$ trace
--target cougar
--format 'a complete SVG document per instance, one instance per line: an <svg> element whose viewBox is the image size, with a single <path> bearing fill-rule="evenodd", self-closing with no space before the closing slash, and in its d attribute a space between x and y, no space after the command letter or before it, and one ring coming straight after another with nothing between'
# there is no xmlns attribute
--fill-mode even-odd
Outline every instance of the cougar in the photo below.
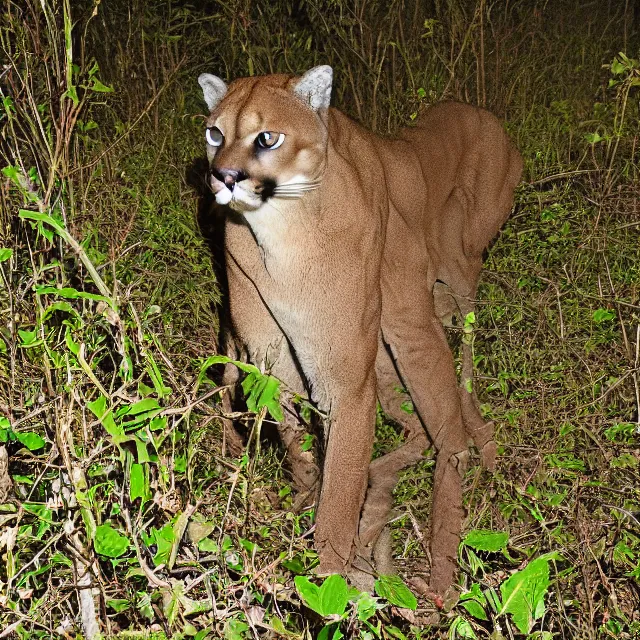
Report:
<svg viewBox="0 0 640 640"><path fill-rule="evenodd" d="M477 446L487 467L494 463L493 425L482 420L467 382L473 374L470 353L466 348L460 386L441 320L472 311L484 251L510 213L522 160L495 117L482 109L457 103L442 103L425 111L414 126L401 131L396 139L379 138L330 106L332 68L323 64L298 77L282 74L237 79L229 85L215 75L203 74L198 78L210 113L206 121L208 180L217 203L226 207L224 238L232 351L281 379L292 393L306 396L325 414L322 480L317 504L315 536L320 574L374 572L372 551L388 519L398 470L419 460L431 443L437 452L432 513L430 592L443 595L454 579L463 512L462 483L470 441ZM386 413L403 427L408 440L399 449L371 463L377 399ZM296 485L311 490L317 475L313 460L302 449L294 415L289 414L280 429L296 470ZM416 409L413 415L400 410L399 386L406 388ZM238 436L229 430L228 437L238 446Z"/></svg>

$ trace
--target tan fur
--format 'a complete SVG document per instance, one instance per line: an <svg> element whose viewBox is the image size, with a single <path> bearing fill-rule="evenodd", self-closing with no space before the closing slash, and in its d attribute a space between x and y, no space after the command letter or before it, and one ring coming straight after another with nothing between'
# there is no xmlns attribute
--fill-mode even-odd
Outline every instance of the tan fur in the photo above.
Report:
<svg viewBox="0 0 640 640"><path fill-rule="evenodd" d="M378 138L327 105L332 76L329 67L317 67L300 78L280 75L235 80L228 88L212 75L199 78L211 111L206 125L224 133L224 144L207 148L212 170L211 187L219 195L229 199L221 169L241 170L245 176L235 186L224 231L233 344L258 366L266 367L296 393L306 393L328 416L315 540L322 573L348 571L356 554L367 561L388 517L397 471L420 458L428 443L423 424L437 452L432 533L431 589L441 594L452 582L462 517L461 475L464 469L469 435L491 464L492 429L481 420L471 395L460 391L440 318L472 308L482 261L482 253L508 215L521 168L520 159L495 118L481 109L449 102L426 111L415 128L407 129L394 141ZM404 426L410 437L402 449L374 462L368 479L374 433L376 397L387 412ZM267 179L299 184L301 176L309 187L294 199L274 197L263 204L259 199ZM277 149L256 152L255 137L262 131L285 133L284 143ZM397 384L407 387L418 413L410 417L398 410ZM301 456L291 423L283 432L292 456ZM313 470L298 485L311 485L315 478ZM434 287L439 280L449 286L435 292Z"/></svg>

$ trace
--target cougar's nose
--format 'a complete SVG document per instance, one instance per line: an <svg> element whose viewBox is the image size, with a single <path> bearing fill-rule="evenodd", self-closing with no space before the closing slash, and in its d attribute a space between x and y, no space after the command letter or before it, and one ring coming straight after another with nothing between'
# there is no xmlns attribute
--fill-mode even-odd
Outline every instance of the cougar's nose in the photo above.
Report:
<svg viewBox="0 0 640 640"><path fill-rule="evenodd" d="M233 191L235 184L246 179L247 175L242 170L223 168L213 168L212 173L215 178L224 183L229 190Z"/></svg>

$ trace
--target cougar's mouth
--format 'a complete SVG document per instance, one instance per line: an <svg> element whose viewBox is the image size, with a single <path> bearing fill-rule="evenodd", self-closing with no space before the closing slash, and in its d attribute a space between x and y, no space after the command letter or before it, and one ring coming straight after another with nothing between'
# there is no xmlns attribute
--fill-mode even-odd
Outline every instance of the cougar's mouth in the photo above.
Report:
<svg viewBox="0 0 640 640"><path fill-rule="evenodd" d="M268 201L273 198L286 200L299 199L307 193L316 189L320 186L320 181L311 181L300 175L280 184L273 178L264 178L258 185L253 186L254 181L245 174L233 171L234 175L230 175L223 170L213 171L210 175L210 186L215 196L217 204L226 205L239 212L255 210Z"/></svg>

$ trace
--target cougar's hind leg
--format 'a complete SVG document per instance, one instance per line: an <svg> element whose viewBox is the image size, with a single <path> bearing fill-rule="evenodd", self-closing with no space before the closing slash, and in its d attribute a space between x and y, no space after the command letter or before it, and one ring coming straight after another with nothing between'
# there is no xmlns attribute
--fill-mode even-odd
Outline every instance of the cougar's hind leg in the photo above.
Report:
<svg viewBox="0 0 640 640"><path fill-rule="evenodd" d="M403 395L397 390L402 384L392 359L380 337L376 361L377 392L379 401L386 415L400 425L403 429L406 442L396 449L374 460L369 467L368 487L359 526L359 546L354 570L349 577L359 589L371 591L373 587L374 573L389 574L394 572L391 535L388 525L393 505L393 490L398 480L398 472L422 460L424 452L430 445L423 427L415 413L408 413L402 409Z"/></svg>
<svg viewBox="0 0 640 640"><path fill-rule="evenodd" d="M359 533L360 541L364 546L374 543L383 527L387 524L393 501L392 492L397 482L399 472L423 459L425 450L429 448L429 441L417 414L404 412L402 405L403 396L395 390L402 385L393 361L381 339L380 341L376 361L377 390L378 398L384 412L402 427L405 433L406 441L396 449L372 461L369 468L369 484L360 522Z"/></svg>
<svg viewBox="0 0 640 640"><path fill-rule="evenodd" d="M382 330L384 342L389 346L401 379L411 395L414 406L436 449L436 464L434 478L431 537L430 542L432 561L430 581L430 590L442 596L452 584L455 575L457 552L463 519L462 482L468 459L467 439L453 359L443 328L435 312L428 256L416 248L414 253L407 252L407 258L400 261L393 259L393 268L383 270L382 282L383 296ZM404 235L388 241L393 246L415 246L415 238Z"/></svg>
<svg viewBox="0 0 640 640"><path fill-rule="evenodd" d="M469 436L480 453L482 465L491 471L495 469L496 446L494 438L495 426L493 421L486 421L481 414L473 380L474 374L473 351L471 341L463 336L461 349L462 353L462 361L459 391L460 401L464 423ZM463 323L469 313L475 310L474 301L456 296ZM475 298L476 286L472 294Z"/></svg>
<svg viewBox="0 0 640 640"><path fill-rule="evenodd" d="M461 345L462 362L459 389L459 393L463 420L469 437L477 448L481 456L482 464L491 471L495 465L496 446L494 440L494 422L483 420L478 407L478 402L473 383L473 350L469 339L464 333ZM437 281L434 286L433 293L436 313L444 327L459 327L464 326L467 315L475 310L474 300L477 284L473 285L472 294L468 297L459 296L446 283ZM474 282L478 283L479 271L474 274Z"/></svg>

